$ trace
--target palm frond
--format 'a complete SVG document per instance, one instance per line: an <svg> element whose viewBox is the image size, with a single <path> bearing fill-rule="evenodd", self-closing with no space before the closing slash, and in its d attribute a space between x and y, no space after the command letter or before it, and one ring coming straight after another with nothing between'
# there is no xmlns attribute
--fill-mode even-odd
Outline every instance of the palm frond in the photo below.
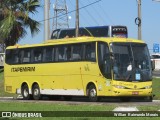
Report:
<svg viewBox="0 0 160 120"><path fill-rule="evenodd" d="M39 32L40 30L39 29L40 23L34 20L29 17L25 22L25 25L29 27L32 35L33 36Z"/></svg>
<svg viewBox="0 0 160 120"><path fill-rule="evenodd" d="M30 28L30 29L32 36L33 36L39 32L40 31L39 29L40 23L34 20L29 17L30 13L33 14L34 14L37 12L37 8L40 7L39 2L39 0L1 0L0 9L1 10L0 12L1 16L0 21L0 34L2 34L6 41L5 40L6 45L12 45L16 43L18 41L23 37L26 35L27 35L26 28Z"/></svg>

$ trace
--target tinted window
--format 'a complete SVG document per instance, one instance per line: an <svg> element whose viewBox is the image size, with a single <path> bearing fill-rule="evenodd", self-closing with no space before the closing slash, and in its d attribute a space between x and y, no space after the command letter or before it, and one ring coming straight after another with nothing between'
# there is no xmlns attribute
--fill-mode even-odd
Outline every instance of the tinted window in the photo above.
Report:
<svg viewBox="0 0 160 120"><path fill-rule="evenodd" d="M72 60L75 61L83 59L82 58L82 44L74 44L76 45L72 45Z"/></svg>
<svg viewBox="0 0 160 120"><path fill-rule="evenodd" d="M98 43L98 61L100 70L103 75L107 78L111 79L111 63L109 51L108 45L105 43Z"/></svg>
<svg viewBox="0 0 160 120"><path fill-rule="evenodd" d="M51 39L58 39L58 36L60 29L56 29L58 30L54 30L52 34Z"/></svg>
<svg viewBox="0 0 160 120"><path fill-rule="evenodd" d="M66 30L61 30L60 33L59 37L60 39L63 38L71 38L75 36L75 29L68 29Z"/></svg>
<svg viewBox="0 0 160 120"><path fill-rule="evenodd" d="M86 27L87 30L89 34L88 36L92 36L91 35L95 37L108 37L108 27L95 27L91 28L93 27L89 28Z"/></svg>
<svg viewBox="0 0 160 120"><path fill-rule="evenodd" d="M44 60L42 61L46 62L49 62L54 61L54 51L53 47L46 47L44 53Z"/></svg>
<svg viewBox="0 0 160 120"><path fill-rule="evenodd" d="M43 49L41 48L34 48L33 51L33 62L42 62L42 54L43 56L42 52L43 54Z"/></svg>
<svg viewBox="0 0 160 120"><path fill-rule="evenodd" d="M95 53L96 46L95 46L96 44L92 42L92 43L83 43L64 45L59 45L52 47L54 46L49 46L30 48L25 48L10 50L6 50L6 63L11 64L17 64L30 63L55 62L61 62L76 61L85 60L95 62L96 60L96 51Z"/></svg>
<svg viewBox="0 0 160 120"><path fill-rule="evenodd" d="M69 61L70 58L68 57L72 56L69 54L71 54L71 50L70 50L64 45L60 46L57 46L56 49L56 61L60 62L63 61L67 61L67 58Z"/></svg>
<svg viewBox="0 0 160 120"><path fill-rule="evenodd" d="M28 49L29 50L25 49L27 50L23 50L22 55L23 53L22 57L21 61L22 59L22 63L29 63L31 60L31 51Z"/></svg>
<svg viewBox="0 0 160 120"><path fill-rule="evenodd" d="M13 50L6 50L6 63L11 64L15 64L19 63L19 54L18 56L19 49L15 49Z"/></svg>
<svg viewBox="0 0 160 120"><path fill-rule="evenodd" d="M85 60L90 61L94 61L92 62L96 61L96 56L95 47L95 43L89 43L85 44Z"/></svg>

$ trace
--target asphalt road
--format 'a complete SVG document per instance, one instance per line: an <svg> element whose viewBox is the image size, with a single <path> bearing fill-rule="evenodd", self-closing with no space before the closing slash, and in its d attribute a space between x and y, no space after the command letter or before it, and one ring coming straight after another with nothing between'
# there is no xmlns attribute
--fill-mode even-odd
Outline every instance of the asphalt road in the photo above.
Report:
<svg viewBox="0 0 160 120"><path fill-rule="evenodd" d="M153 71L153 76L155 77L159 77L160 79L160 71Z"/></svg>

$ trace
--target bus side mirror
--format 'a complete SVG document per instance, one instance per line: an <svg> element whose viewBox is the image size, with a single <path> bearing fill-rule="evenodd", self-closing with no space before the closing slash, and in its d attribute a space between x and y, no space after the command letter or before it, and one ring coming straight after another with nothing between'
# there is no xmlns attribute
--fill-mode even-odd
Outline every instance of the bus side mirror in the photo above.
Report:
<svg viewBox="0 0 160 120"><path fill-rule="evenodd" d="M155 61L153 60L151 60L151 64L152 72L155 68Z"/></svg>

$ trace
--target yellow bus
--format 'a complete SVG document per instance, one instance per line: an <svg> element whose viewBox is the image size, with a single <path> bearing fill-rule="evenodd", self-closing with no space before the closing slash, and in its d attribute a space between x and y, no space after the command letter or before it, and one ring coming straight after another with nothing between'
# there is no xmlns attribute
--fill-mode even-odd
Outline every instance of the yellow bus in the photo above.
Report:
<svg viewBox="0 0 160 120"><path fill-rule="evenodd" d="M67 98L71 98L73 96L87 96L90 101L98 101L102 97L119 97L123 100L126 101L133 97L139 97L148 98L152 99L152 78L151 63L149 54L147 46L143 41L139 40L132 39L126 38L110 38L88 37L79 37L77 38L69 38L58 40L49 40L44 43L40 44L28 45L18 45L7 47L6 52L5 64L4 69L5 87L5 91L11 93L22 94L23 99L27 100L32 98L39 101L43 95L58 96L63 96Z"/></svg>

